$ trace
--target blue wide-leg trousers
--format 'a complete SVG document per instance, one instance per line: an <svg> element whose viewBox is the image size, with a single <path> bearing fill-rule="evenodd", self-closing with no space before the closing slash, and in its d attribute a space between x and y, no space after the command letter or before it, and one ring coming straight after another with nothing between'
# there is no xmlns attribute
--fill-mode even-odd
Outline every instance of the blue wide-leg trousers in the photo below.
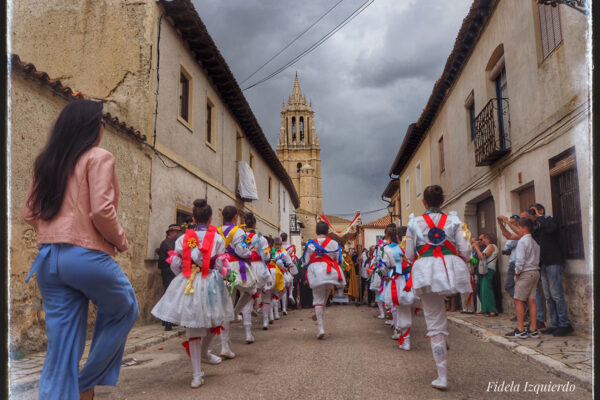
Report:
<svg viewBox="0 0 600 400"><path fill-rule="evenodd" d="M105 252L87 249L69 244L48 244L40 246L40 252L31 269L30 276L34 271L42 297L48 342L47 351L39 386L39 399L79 399L79 393L97 385L116 385L120 370L126 339L139 314L138 303L133 289L129 281L115 260ZM86 341L88 306L90 299L97 307L97 316L89 356L82 370L78 372Z"/></svg>

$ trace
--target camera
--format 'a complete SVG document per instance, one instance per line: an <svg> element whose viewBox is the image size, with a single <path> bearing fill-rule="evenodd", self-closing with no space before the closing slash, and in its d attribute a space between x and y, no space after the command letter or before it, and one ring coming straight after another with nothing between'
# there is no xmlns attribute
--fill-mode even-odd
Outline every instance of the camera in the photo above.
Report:
<svg viewBox="0 0 600 400"><path fill-rule="evenodd" d="M500 217L499 217L496 219L500 222L503 222L503 219Z"/></svg>
<svg viewBox="0 0 600 400"><path fill-rule="evenodd" d="M528 214L534 216L532 215L537 215L537 213L535 209L533 208L532 208L528 210Z"/></svg>
<svg viewBox="0 0 600 400"><path fill-rule="evenodd" d="M507 249L509 250L502 250L502 254L505 255L510 255L512 251L512 249Z"/></svg>

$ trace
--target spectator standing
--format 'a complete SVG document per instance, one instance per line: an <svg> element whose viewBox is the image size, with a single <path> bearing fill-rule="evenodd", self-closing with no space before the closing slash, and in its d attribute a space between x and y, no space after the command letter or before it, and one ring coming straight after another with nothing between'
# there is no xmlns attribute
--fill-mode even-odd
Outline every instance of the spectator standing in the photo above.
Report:
<svg viewBox="0 0 600 400"><path fill-rule="evenodd" d="M496 317L498 314L492 286L492 281L495 273L498 250L489 234L485 233L479 236L479 241L474 243L473 248L477 253L479 260L479 266L484 266L485 274L480 273L481 277L481 312L486 314L491 317ZM481 245L485 246L483 250L481 249Z"/></svg>
<svg viewBox="0 0 600 400"><path fill-rule="evenodd" d="M472 267L473 271L472 275L474 280L473 297L472 295L473 307L474 311L478 314L482 314L481 309L481 297L480 293L481 285L481 277L478 272L479 258L477 253L474 248L474 245L477 244L479 239L476 237L471 237L471 255L470 264Z"/></svg>
<svg viewBox="0 0 600 400"><path fill-rule="evenodd" d="M537 309L535 297L537 285L539 281L539 274L540 247L536 242L531 235L533 228L533 222L529 219L523 218L518 220L520 238L516 247L515 268L515 276L516 280L514 294L514 301L517 314L518 327L512 332L505 335L510 338L525 339L528 337L539 338L539 332L537 331L536 320ZM524 302L529 302L530 322L529 330L525 330L524 324L525 314Z"/></svg>
<svg viewBox="0 0 600 400"><path fill-rule="evenodd" d="M564 336L574 331L568 315L567 306L564 296L562 285L562 277L565 267L565 261L560 244L560 235L558 222L552 217L546 215L544 206L538 203L531 205L529 209L530 219L534 222L533 237L540 246L541 279L551 323L550 327L541 332L547 335L551 333L555 336Z"/></svg>
<svg viewBox="0 0 600 400"><path fill-rule="evenodd" d="M169 258L169 251L174 251L175 241L181 231L181 227L176 224L170 224L166 232L166 238L161 242L160 246L156 251L159 259L158 263L158 267L161 273L164 289L165 291L175 276L166 260ZM163 321L163 325L165 326L165 331L169 331L172 330L172 323Z"/></svg>

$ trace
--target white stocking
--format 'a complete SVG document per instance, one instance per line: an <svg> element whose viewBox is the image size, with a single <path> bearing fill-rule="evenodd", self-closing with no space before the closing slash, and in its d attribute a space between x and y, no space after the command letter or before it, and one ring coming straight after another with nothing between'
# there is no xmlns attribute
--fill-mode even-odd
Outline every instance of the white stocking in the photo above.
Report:
<svg viewBox="0 0 600 400"><path fill-rule="evenodd" d="M272 308L271 303L263 303L262 307L263 321L263 327L267 327L269 324L270 318L271 320L270 316L272 313Z"/></svg>
<svg viewBox="0 0 600 400"><path fill-rule="evenodd" d="M384 310L383 305L381 301L376 301L377 305L379 309L380 314L378 315L384 315Z"/></svg>
<svg viewBox="0 0 600 400"><path fill-rule="evenodd" d="M430 337L430 342L434 359L435 360L438 373L438 378L435 382L437 381L440 385L445 386L447 378L447 357L446 340L445 335L441 333Z"/></svg>
<svg viewBox="0 0 600 400"><path fill-rule="evenodd" d="M222 323L222 325L224 329L220 332L221 344L222 353L223 352L230 352L230 346L229 342L230 332L230 323L231 322L227 321Z"/></svg>
<svg viewBox="0 0 600 400"><path fill-rule="evenodd" d="M244 291L243 293L242 291L239 299L235 306L234 311L234 315L236 319L240 313L245 306L252 300L252 295L249 293Z"/></svg>
<svg viewBox="0 0 600 400"><path fill-rule="evenodd" d="M396 308L395 306L392 306L390 310L391 310L392 319L393 325L391 325L395 328L397 327L397 323L398 321L397 317Z"/></svg>
<svg viewBox="0 0 600 400"><path fill-rule="evenodd" d="M209 332L202 340L201 343L201 354L203 358L208 358L209 348L212 341L215 335L214 334Z"/></svg>
<svg viewBox="0 0 600 400"><path fill-rule="evenodd" d="M202 342L204 341L197 339L199 340L193 340L189 341L189 346L190 356L192 364L193 370L193 377L196 378L204 376L201 366Z"/></svg>
<svg viewBox="0 0 600 400"><path fill-rule="evenodd" d="M317 320L318 325L319 333L323 333L324 332L323 323L324 307L322 306L315 306L315 312Z"/></svg>
<svg viewBox="0 0 600 400"><path fill-rule="evenodd" d="M287 290L284 290L283 294L282 292L282 299L281 297L282 305L282 310L284 313L287 312L287 303L288 299L287 294Z"/></svg>

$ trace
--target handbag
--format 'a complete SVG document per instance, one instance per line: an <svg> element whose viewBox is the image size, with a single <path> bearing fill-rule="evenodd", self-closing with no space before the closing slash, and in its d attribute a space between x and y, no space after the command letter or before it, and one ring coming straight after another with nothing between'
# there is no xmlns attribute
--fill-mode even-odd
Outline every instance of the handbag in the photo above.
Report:
<svg viewBox="0 0 600 400"><path fill-rule="evenodd" d="M479 275L487 275L488 271L488 264L496 259L496 257L488 261L486 257L484 256L480 261L478 267L478 271Z"/></svg>

